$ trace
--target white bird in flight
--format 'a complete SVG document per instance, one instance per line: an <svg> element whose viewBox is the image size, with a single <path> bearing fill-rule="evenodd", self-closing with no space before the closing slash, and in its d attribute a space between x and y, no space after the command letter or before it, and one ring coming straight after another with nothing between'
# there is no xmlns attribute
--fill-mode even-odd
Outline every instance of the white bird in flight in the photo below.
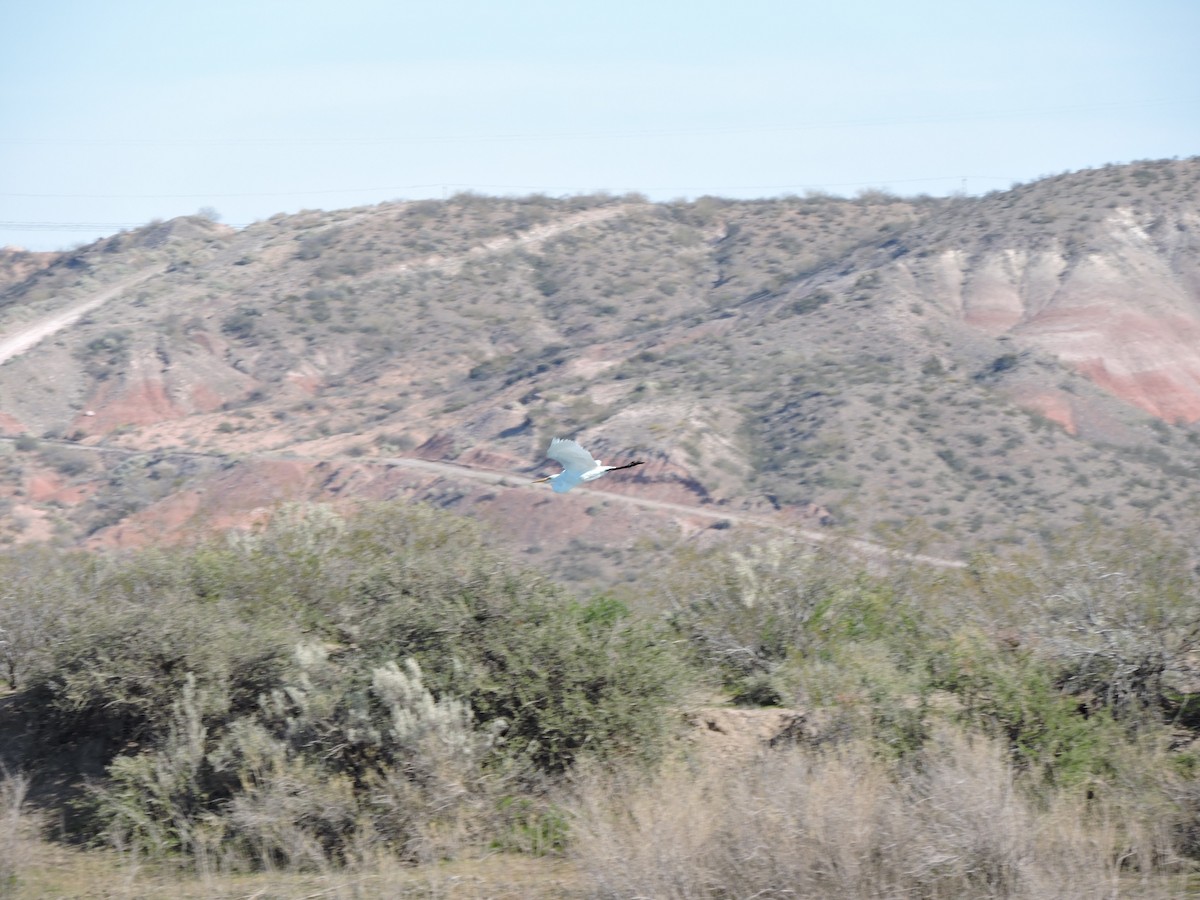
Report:
<svg viewBox="0 0 1200 900"><path fill-rule="evenodd" d="M575 441L558 438L553 438L547 451L547 457L560 463L564 468L563 472L538 479L532 483L550 482L553 490L559 493L566 493L579 484L596 480L607 472L631 468L645 464L641 460L618 466L604 466L579 444Z"/></svg>

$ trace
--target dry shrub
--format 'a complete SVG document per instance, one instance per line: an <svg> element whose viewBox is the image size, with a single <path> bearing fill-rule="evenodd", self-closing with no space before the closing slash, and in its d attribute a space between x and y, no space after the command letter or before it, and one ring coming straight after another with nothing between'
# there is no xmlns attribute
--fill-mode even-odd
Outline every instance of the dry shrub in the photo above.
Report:
<svg viewBox="0 0 1200 900"><path fill-rule="evenodd" d="M419 665L409 658L403 668L393 662L373 668L370 686L345 682L320 645L302 644L296 649L296 667L278 690L261 700L260 715L238 718L215 741L200 719L206 701L191 675L175 705L168 736L157 749L114 760L106 783L92 786L94 810L112 847L162 859L179 850L192 858L200 871L242 857L264 868L294 871L330 871L386 850L413 861L451 856L468 844L479 844L488 828L494 792L504 784L499 770L484 772L484 760L497 737L497 729L477 729L470 707L453 697L435 697L425 686Z"/></svg>
<svg viewBox="0 0 1200 900"><path fill-rule="evenodd" d="M990 566L978 566L971 570L977 601L966 614L997 630L1003 630L1013 644L1029 650L1053 673L1056 685L1068 694L1081 697L1089 706L1106 708L1123 724L1147 726L1160 721L1163 710L1176 711L1182 695L1191 692L1193 660L1200 645L1200 609L1195 601L1200 584L1189 547L1148 525L1116 531L1093 522L1057 534L1047 545Z"/></svg>
<svg viewBox="0 0 1200 900"><path fill-rule="evenodd" d="M577 856L591 883L593 897L652 896L656 898L799 896L803 897L1046 898L1116 897L1120 872L1116 829L1101 816L1063 798L1034 804L1019 787L998 743L949 730L938 733L912 769L903 770L872 755L865 744L850 744L822 752L799 748L766 755L736 770L703 763L641 784L595 776L580 787L575 831Z"/></svg>
<svg viewBox="0 0 1200 900"><path fill-rule="evenodd" d="M238 837L252 856L267 870L279 867L293 871L329 871L345 861L351 846L359 840L366 823L358 808L352 786L345 776L330 776L302 760L285 758L282 753L260 779L232 798L226 822L221 823Z"/></svg>

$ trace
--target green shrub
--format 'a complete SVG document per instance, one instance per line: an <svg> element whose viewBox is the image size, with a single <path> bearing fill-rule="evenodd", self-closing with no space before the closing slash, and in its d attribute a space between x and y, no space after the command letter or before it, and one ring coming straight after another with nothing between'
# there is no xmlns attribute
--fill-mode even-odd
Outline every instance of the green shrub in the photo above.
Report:
<svg viewBox="0 0 1200 900"><path fill-rule="evenodd" d="M172 706L189 677L195 677L209 701L204 716L222 716L253 705L258 695L273 681L292 641L292 626L243 597L201 598L193 592L192 560L186 553L149 551L127 558L69 556L58 561L66 564L64 574L55 583L66 593L54 601L53 640L42 645L20 699L44 740L52 745L84 742L111 750L129 742L152 742L166 732Z"/></svg>
<svg viewBox="0 0 1200 900"><path fill-rule="evenodd" d="M654 752L665 730L662 707L674 698L679 672L669 645L647 625L602 599L579 605L539 574L511 570L484 546L471 523L423 509L384 505L366 508L344 523L344 531L325 545L319 559L297 544L296 529L270 530L257 537L256 558L307 601L301 606L332 642L354 646L360 657L375 660L416 659L435 692L448 692L468 702L482 724L500 718L506 722L505 753L526 758L542 771L563 771L581 753Z"/></svg>
<svg viewBox="0 0 1200 900"><path fill-rule="evenodd" d="M1088 710L1079 699L1061 691L1055 682L1052 668L1025 651L1005 646L976 635L960 634L941 659L942 669L935 674L935 685L952 693L961 704L960 717L1007 742L1013 759L1023 769L1038 772L1040 778L1057 784L1098 783L1111 779L1119 767L1119 755L1126 736L1107 708Z"/></svg>
<svg viewBox="0 0 1200 900"><path fill-rule="evenodd" d="M1115 531L1092 521L1054 537L1043 547L1018 556L1008 562L985 565L973 571L979 611L1046 666L1054 685L1090 708L1105 708L1129 727L1159 724L1164 711L1175 709L1189 682L1190 659L1200 645L1200 581L1187 553L1168 537L1149 526Z"/></svg>
<svg viewBox="0 0 1200 900"><path fill-rule="evenodd" d="M179 854L194 861L240 858L268 866L321 870L387 853L410 861L443 858L466 846L559 853L575 841L555 786L569 773L638 767L663 756L685 687L704 678L719 682L737 703L798 705L809 715L795 737L805 749L837 754L850 744L871 758L881 791L933 795L918 779L947 723L991 736L1034 799L1090 796L1195 848L1195 763L1163 750L1165 714L1192 728L1200 715L1184 673L1194 646L1197 575L1159 536L1076 534L1007 560L976 558L965 571L853 554L853 548L776 536L684 551L677 565L625 600L609 594L580 601L535 572L512 567L490 549L473 523L423 507L384 502L343 514L321 505L284 505L261 527L187 548L90 555L27 547L0 558L0 660L13 694L1 708L14 735L29 730L26 764L102 773L78 833L151 856ZM903 546L919 553L921 535L908 530ZM688 671L683 654L705 671Z"/></svg>
<svg viewBox="0 0 1200 900"><path fill-rule="evenodd" d="M484 545L474 525L424 508L380 503L345 518L322 506L285 506L262 528L191 548L113 556L45 554L39 570L27 570L15 593L50 601L51 617L13 652L9 670L20 708L36 729L35 747L83 747L108 775L98 786L83 831L150 855L236 851L249 858L301 868L348 861L367 844L410 858L435 857L456 842L484 842L493 819L504 832L518 827L499 811L498 798L565 771L582 758L653 760L663 748L683 673L669 641L610 596L579 603L537 574L511 569ZM549 821L519 827L546 831L538 842L559 841Z"/></svg>
<svg viewBox="0 0 1200 900"><path fill-rule="evenodd" d="M802 670L816 660L829 659L844 645L884 640L897 644L915 641L920 628L917 618L884 581L870 576L838 547L814 548L803 541L775 538L763 543L731 543L702 557L684 556L680 565L666 576L660 588L672 627L685 639L700 663L714 670L736 702L758 705L791 702L806 692Z"/></svg>

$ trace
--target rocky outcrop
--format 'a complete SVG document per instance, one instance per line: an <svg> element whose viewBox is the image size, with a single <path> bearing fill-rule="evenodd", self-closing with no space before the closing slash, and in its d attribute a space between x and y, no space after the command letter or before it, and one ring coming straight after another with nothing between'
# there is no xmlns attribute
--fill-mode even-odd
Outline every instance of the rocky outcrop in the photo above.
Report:
<svg viewBox="0 0 1200 900"><path fill-rule="evenodd" d="M1184 210L1173 215L1139 213L1129 208L1117 208L1069 241L1058 239L1034 245L1016 240L1008 246L965 246L916 260L903 259L895 265L893 280L902 295L930 300L969 328L993 337L1008 335L1021 346L1050 354L1112 395L1168 422L1200 422L1200 216ZM1075 428L1068 402L1049 389L1029 398L1030 406L1070 430Z"/></svg>

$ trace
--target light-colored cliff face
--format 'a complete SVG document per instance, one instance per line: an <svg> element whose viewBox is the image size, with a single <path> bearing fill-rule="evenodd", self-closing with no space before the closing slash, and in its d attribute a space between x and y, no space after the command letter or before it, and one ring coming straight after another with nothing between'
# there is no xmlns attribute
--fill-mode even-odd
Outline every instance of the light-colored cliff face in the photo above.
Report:
<svg viewBox="0 0 1200 900"><path fill-rule="evenodd" d="M900 263L902 282L972 329L991 336L1009 335L1019 347L1035 348L1052 355L1111 394L1169 422L1200 422L1200 216L1192 212L1172 216L1140 214L1128 208L1115 208L1091 229L1084 246L1067 247L1059 239L1036 245L970 250L955 247L914 263Z"/></svg>
<svg viewBox="0 0 1200 900"><path fill-rule="evenodd" d="M1200 253L1200 216L1186 216L1174 221L1146 222L1128 209L1118 209L1105 222L1105 238L1099 247L1063 270L1059 286L1047 303L1030 303L1022 320L1012 325L1012 333L1050 352L1113 394L1167 421L1192 423L1200 420ZM1158 240L1148 232L1152 227L1159 234Z"/></svg>

